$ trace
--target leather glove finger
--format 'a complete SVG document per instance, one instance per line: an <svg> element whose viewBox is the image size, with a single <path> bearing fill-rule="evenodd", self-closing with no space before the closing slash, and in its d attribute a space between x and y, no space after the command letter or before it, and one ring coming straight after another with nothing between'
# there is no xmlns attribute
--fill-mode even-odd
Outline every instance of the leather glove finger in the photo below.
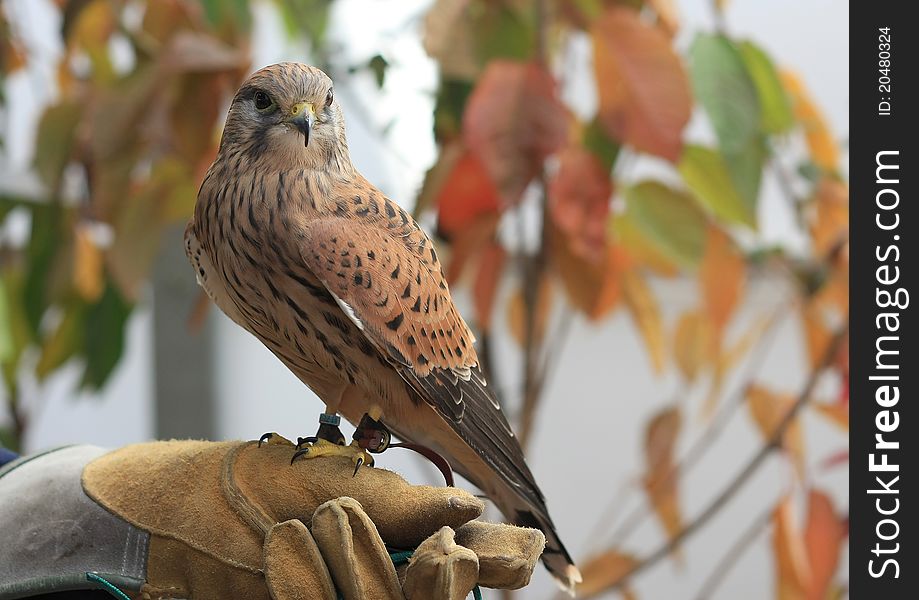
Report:
<svg viewBox="0 0 919 600"><path fill-rule="evenodd" d="M427 539L416 549L409 563L403 584L403 591L407 599L424 600L434 598L445 600L463 600L476 584L479 574L479 562L474 552L454 543L454 530L445 526Z"/></svg>
<svg viewBox="0 0 919 600"><path fill-rule="evenodd" d="M527 585L546 544L545 535L539 530L510 525L477 521L471 521L458 528L455 537L455 543L469 549L477 556L479 565L478 584L484 587L506 589L518 589Z"/></svg>
<svg viewBox="0 0 919 600"><path fill-rule="evenodd" d="M330 575L319 549L312 536L304 524L298 520L288 520L272 527L266 535L263 550L265 578L272 600L306 600L310 599L335 600L336 596Z"/></svg>
<svg viewBox="0 0 919 600"><path fill-rule="evenodd" d="M311 530L337 588L346 600L378 599L383 600L403 600L403 596L393 564L378 531L360 504L352 498L343 497L327 502L318 507L312 517Z"/></svg>

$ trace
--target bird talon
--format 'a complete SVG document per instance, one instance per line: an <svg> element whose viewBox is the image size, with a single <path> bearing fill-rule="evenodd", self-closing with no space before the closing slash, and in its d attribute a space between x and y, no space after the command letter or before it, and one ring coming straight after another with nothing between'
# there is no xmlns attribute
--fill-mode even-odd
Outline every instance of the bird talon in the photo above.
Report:
<svg viewBox="0 0 919 600"><path fill-rule="evenodd" d="M356 461L356 463L352 477L356 477L357 474L361 466L363 465L364 461L362 457L358 457Z"/></svg>
<svg viewBox="0 0 919 600"><path fill-rule="evenodd" d="M262 435L260 437L258 441L258 445L259 449L261 447L263 442L268 443L274 435L274 434L270 432Z"/></svg>
<svg viewBox="0 0 919 600"><path fill-rule="evenodd" d="M296 446L298 449L303 447L305 445L311 445L317 442L319 438L316 436L309 436L307 437L298 437L297 440Z"/></svg>
<svg viewBox="0 0 919 600"><path fill-rule="evenodd" d="M293 456L291 460L291 466L296 459L302 456L308 455L311 447L304 447L306 448L301 448L296 451Z"/></svg>

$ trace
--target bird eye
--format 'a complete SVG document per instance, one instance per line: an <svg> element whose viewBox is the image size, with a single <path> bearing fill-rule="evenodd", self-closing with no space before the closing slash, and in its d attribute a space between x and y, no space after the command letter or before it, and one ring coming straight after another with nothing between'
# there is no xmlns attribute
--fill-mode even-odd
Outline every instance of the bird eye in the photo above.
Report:
<svg viewBox="0 0 919 600"><path fill-rule="evenodd" d="M263 111L268 109L274 104L268 94L260 90L255 92L254 97L254 101L255 107L259 110Z"/></svg>
<svg viewBox="0 0 919 600"><path fill-rule="evenodd" d="M326 100L325 102L325 106L328 107L332 104L333 100L333 93L332 89L330 89L327 94Z"/></svg>

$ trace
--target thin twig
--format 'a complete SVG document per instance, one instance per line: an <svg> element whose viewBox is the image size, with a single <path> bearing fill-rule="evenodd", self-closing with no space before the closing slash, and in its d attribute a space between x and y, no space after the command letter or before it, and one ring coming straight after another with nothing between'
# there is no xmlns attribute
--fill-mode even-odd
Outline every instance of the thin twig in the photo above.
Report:
<svg viewBox="0 0 919 600"><path fill-rule="evenodd" d="M767 510L763 511L737 539L718 562L705 580L694 600L706 600L711 597L729 573L753 542L757 540L762 532L771 524L774 508L770 505Z"/></svg>
<svg viewBox="0 0 919 600"><path fill-rule="evenodd" d="M694 443L675 467L667 472L661 485L666 485L670 479L689 472L720 436L728 423L746 399L746 392L755 375L755 369L761 365L772 346L781 318L787 314L787 306L783 305L772 314L767 321L766 328L754 353L746 364L746 371L741 379L742 385L732 394L730 402L723 404L721 409L711 421L703 434ZM613 547L620 546L651 514L647 504L640 504L634 508L611 535L609 545Z"/></svg>
<svg viewBox="0 0 919 600"><path fill-rule="evenodd" d="M686 525L657 549L638 562L621 577L610 589L615 590L620 589L629 579L651 567L679 547L682 542L704 526L746 483L772 453L781 447L784 435L803 407L810 401L820 376L823 372L835 359L848 331L847 320L846 324L835 333L820 362L811 373L804 387L793 404L785 414L765 444L695 519Z"/></svg>

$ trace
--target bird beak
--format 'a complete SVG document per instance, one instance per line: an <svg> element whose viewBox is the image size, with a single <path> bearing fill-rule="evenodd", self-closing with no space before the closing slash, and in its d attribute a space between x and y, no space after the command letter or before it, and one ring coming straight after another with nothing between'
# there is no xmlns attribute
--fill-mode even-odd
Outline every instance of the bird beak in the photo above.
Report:
<svg viewBox="0 0 919 600"><path fill-rule="evenodd" d="M309 143L311 130L315 121L315 109L313 103L302 102L292 106L290 119L287 121L303 134L305 148Z"/></svg>

